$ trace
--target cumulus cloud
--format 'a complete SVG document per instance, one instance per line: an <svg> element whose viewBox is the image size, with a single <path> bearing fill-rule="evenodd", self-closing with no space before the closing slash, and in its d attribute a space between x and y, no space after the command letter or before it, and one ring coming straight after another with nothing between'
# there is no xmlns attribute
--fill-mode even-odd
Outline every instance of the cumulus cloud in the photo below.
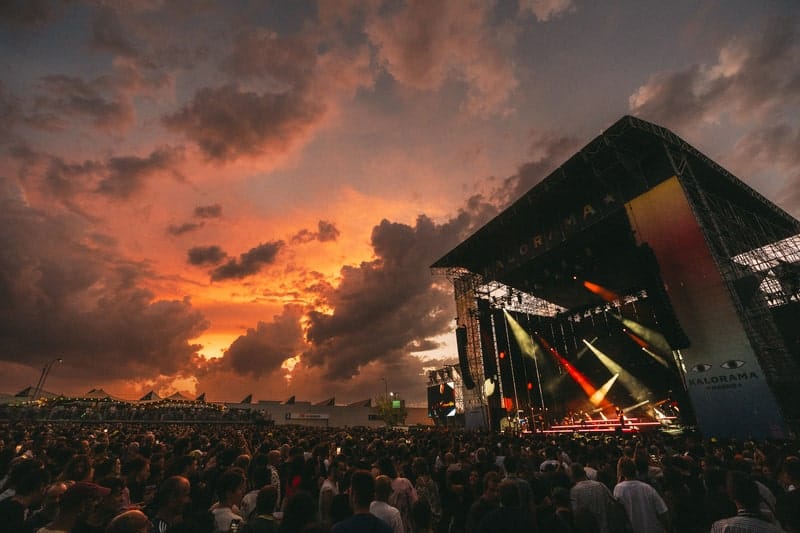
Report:
<svg viewBox="0 0 800 533"><path fill-rule="evenodd" d="M800 98L800 36L796 18L773 19L756 34L746 37L736 37L722 48L714 65L695 64L681 70L656 73L629 98L629 107L634 114L674 128L689 128L705 123L717 123L728 117L737 121L768 119L785 105L795 105Z"/></svg>
<svg viewBox="0 0 800 533"><path fill-rule="evenodd" d="M304 315L301 307L293 305L284 306L282 313L273 317L270 322L259 322L256 328L250 328L245 335L238 337L230 346L224 356L226 363L235 372L239 374L249 374L256 377L277 371L286 360L297 355L305 345L300 319Z"/></svg>
<svg viewBox="0 0 800 533"><path fill-rule="evenodd" d="M168 128L182 133L197 144L210 160L225 161L244 155L252 156L266 154L273 155L285 153L296 143L307 135L312 125L320 118L324 111L324 105L317 101L307 99L302 91L291 91L284 93L257 93L240 89L236 84L215 88L204 88L197 91L191 102L175 113L165 116L162 121Z"/></svg>
<svg viewBox="0 0 800 533"><path fill-rule="evenodd" d="M178 179L182 179L181 174L174 168L177 163L182 160L183 154L181 148L163 147L154 151L146 158L134 156L114 157L110 158L106 164L107 176L99 182L96 191L101 194L120 199L126 199L143 188L145 180L165 172Z"/></svg>
<svg viewBox="0 0 800 533"><path fill-rule="evenodd" d="M223 69L238 78L268 78L280 86L287 87L306 84L308 78L313 75L316 64L317 54L312 39L299 35L280 36L275 32L259 28L240 32L234 40L231 51L222 64Z"/></svg>
<svg viewBox="0 0 800 533"><path fill-rule="evenodd" d="M205 219L218 218L222 215L222 206L219 204L213 204L211 205L201 206L197 206L194 211L194 217Z"/></svg>
<svg viewBox="0 0 800 533"><path fill-rule="evenodd" d="M208 326L202 314L193 308L188 300L160 300L142 286L152 275L143 264L128 261L116 253L108 240L98 239L83 218L57 212L36 210L23 202L24 194L5 178L0 189L0 284L0 359L37 368L58 355L65 360L58 373L86 382L123 378L132 379L160 374L175 374L189 365L197 349L189 340L198 337Z"/></svg>
<svg viewBox="0 0 800 533"><path fill-rule="evenodd" d="M490 4L479 1L430 2L423 0L413 0L386 14L377 11L367 23L366 32L373 45L377 48L379 60L388 73L399 83L420 90L438 90L447 80L462 81L468 89L464 108L469 112L483 115L507 111L508 101L517 85L513 64L506 53L499 33L489 25Z"/></svg>
<svg viewBox="0 0 800 533"><path fill-rule="evenodd" d="M336 241L340 235L339 231L333 223L321 220L318 223L318 229L316 232L306 229L302 229L292 237L291 242L297 244L307 243L316 240L323 242Z"/></svg>
<svg viewBox="0 0 800 533"><path fill-rule="evenodd" d="M529 152L532 159L522 165L516 173L504 179L501 185L492 194L493 203L502 207L514 201L524 194L567 160L581 146L581 141L574 137L561 135L553 132L541 131L532 131Z"/></svg>
<svg viewBox="0 0 800 533"><path fill-rule="evenodd" d="M425 216L420 216L413 226L384 220L373 229L371 240L376 259L356 266L342 267L340 284L334 289L325 288L325 301L333 313L309 312L308 319L307 339L311 346L302 356L305 366L323 368L326 379L347 379L359 374L361 369L374 362L385 364L406 361L410 351L425 344L425 340L447 331L452 326L453 308L451 287L437 284L429 272L429 265L455 245L482 220L476 218L477 211L462 210L457 217L443 224L437 224Z"/></svg>
<svg viewBox="0 0 800 533"><path fill-rule="evenodd" d="M232 259L212 271L211 276L212 281L220 281L230 279L240 279L259 273L264 266L274 263L277 255L280 250L284 245L283 241L278 240L261 244L240 255L238 260Z"/></svg>
<svg viewBox="0 0 800 533"><path fill-rule="evenodd" d="M216 265L223 261L227 257L227 253L220 247L216 245L210 246L200 246L189 249L188 254L188 262L193 265Z"/></svg>

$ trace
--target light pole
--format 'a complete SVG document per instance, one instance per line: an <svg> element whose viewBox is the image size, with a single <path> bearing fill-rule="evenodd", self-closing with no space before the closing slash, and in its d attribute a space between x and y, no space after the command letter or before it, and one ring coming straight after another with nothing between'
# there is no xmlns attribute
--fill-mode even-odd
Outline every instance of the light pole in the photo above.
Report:
<svg viewBox="0 0 800 533"><path fill-rule="evenodd" d="M383 382L385 386L385 398L387 398L387 400L389 396L388 389L388 383L385 377L381 377L381 379Z"/></svg>
<svg viewBox="0 0 800 533"><path fill-rule="evenodd" d="M46 380L52 367L56 362L62 363L64 359L60 358L55 358L50 361L43 367L42 372L33 393L32 399L36 400L43 389Z"/></svg>

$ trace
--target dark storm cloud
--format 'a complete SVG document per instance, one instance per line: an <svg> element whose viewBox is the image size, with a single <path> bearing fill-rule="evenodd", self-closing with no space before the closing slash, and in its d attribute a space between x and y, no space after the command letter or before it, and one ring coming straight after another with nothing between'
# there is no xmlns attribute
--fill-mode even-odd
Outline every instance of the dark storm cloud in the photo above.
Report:
<svg viewBox="0 0 800 533"><path fill-rule="evenodd" d="M188 263L195 265L217 265L227 257L227 253L220 247L216 245L201 247L193 247L188 252Z"/></svg>
<svg viewBox="0 0 800 533"><path fill-rule="evenodd" d="M247 334L237 338L227 350L224 357L227 364L238 374L249 374L255 377L271 373L279 369L285 360L298 354L304 344L301 324L302 308L298 306L285 306L281 315L277 315L269 322L259 322L255 329L248 329Z"/></svg>
<svg viewBox="0 0 800 533"><path fill-rule="evenodd" d="M87 241L98 243L97 237L82 218L63 213L38 211L24 204L23 195L10 180L0 180L0 333L0 358L37 368L58 355L65 360L58 373L65 376L80 376L84 383L118 378L135 379L161 374L174 374L188 365L197 349L188 341L198 336L208 327L204 317L186 300L157 300L152 293L142 287L151 274L143 264L130 262L116 255L106 246L86 246Z"/></svg>
<svg viewBox="0 0 800 533"><path fill-rule="evenodd" d="M307 243L316 240L323 242L335 241L339 238L340 233L333 223L320 220L318 223L318 231L314 232L307 229L302 229L292 237L291 242L297 244Z"/></svg>
<svg viewBox="0 0 800 533"><path fill-rule="evenodd" d="M79 77L63 75L50 75L42 78L40 85L43 92L35 98L34 105L39 112L54 118L60 118L62 127L66 127L68 117L83 117L89 119L97 128L117 130L125 128L134 121L134 109L129 99L118 92L115 80L107 77L101 77L91 81L87 81Z"/></svg>
<svg viewBox="0 0 800 533"><path fill-rule="evenodd" d="M196 230L202 228L203 224L201 223L196 223L188 222L180 225L169 225L167 229L167 233L175 236L179 236Z"/></svg>
<svg viewBox="0 0 800 533"><path fill-rule="evenodd" d="M714 122L726 114L738 119L766 116L777 111L780 107L800 101L800 36L797 17L773 18L757 33L746 39L736 38L721 50L718 63L712 67L694 65L679 71L657 73L629 99L631 110L642 117L674 128L691 127L707 122Z"/></svg>
<svg viewBox="0 0 800 533"><path fill-rule="evenodd" d="M136 56L136 51L134 46L129 40L130 32L126 31L114 10L107 8L99 8L94 14L91 24L91 33L90 44L95 48L102 50L106 50L122 56L131 57Z"/></svg>
<svg viewBox="0 0 800 533"><path fill-rule="evenodd" d="M182 150L170 147L162 147L152 152L148 157L142 158L134 156L112 157L107 164L107 176L99 182L96 192L119 199L125 199L137 192L142 188L146 179L163 172L168 172L180 179L180 174L173 170L174 165L182 159L183 155Z"/></svg>
<svg viewBox="0 0 800 533"><path fill-rule="evenodd" d="M359 374L364 366L376 361L387 364L404 360L412 350L430 347L429 339L448 330L452 325L454 313L451 289L447 284L437 284L430 272L429 265L453 247L485 220L485 214L497 212L478 199L473 199L470 211L462 210L458 216L443 224L437 224L425 216L420 216L414 226L384 220L373 229L371 240L376 259L359 265L342 267L339 287L325 289L325 302L333 311L331 315L313 311L309 315L307 338L312 347L303 354L305 365L324 367L327 379L346 379Z"/></svg>
<svg viewBox="0 0 800 533"><path fill-rule="evenodd" d="M194 212L194 216L198 218L208 219L213 218L219 218L222 214L222 206L219 204L213 204L211 205L203 206L199 206L195 208Z"/></svg>
<svg viewBox="0 0 800 533"><path fill-rule="evenodd" d="M53 19L59 12L59 3L54 0L3 0L0 4L0 21L13 26L30 27L40 27L45 25Z"/></svg>
<svg viewBox="0 0 800 533"><path fill-rule="evenodd" d="M278 240L261 244L253 248L240 256L238 260L232 259L212 271L211 276L212 281L220 281L230 279L241 279L257 273L265 266L273 263L279 251L284 245L283 241Z"/></svg>
<svg viewBox="0 0 800 533"><path fill-rule="evenodd" d="M228 85L218 88L204 88L197 91L190 103L177 112L162 118L168 128L182 133L195 142L209 159L221 161L231 160L243 155L278 154L285 152L296 142L305 135L309 129L322 115L325 106L319 101L307 98L302 90L290 90L279 94L267 93L260 94L242 90L236 85Z"/></svg>
<svg viewBox="0 0 800 533"><path fill-rule="evenodd" d="M67 162L58 157L50 157L48 167L44 175L44 188L51 194L59 198L67 199L78 193L84 191L95 175L104 171L103 165L93 161L85 161L81 163L77 163Z"/></svg>

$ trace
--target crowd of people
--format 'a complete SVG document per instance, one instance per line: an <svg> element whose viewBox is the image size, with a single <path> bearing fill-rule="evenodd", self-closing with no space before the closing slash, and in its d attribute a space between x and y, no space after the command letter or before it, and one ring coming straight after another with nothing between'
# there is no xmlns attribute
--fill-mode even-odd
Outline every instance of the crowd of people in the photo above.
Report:
<svg viewBox="0 0 800 533"><path fill-rule="evenodd" d="M704 440L690 432L679 436L653 433L582 436L471 432L446 428L318 428L252 425L49 422L23 420L0 424L0 530L18 532L127 532L376 533L603 532L800 532L800 461L797 441Z"/></svg>

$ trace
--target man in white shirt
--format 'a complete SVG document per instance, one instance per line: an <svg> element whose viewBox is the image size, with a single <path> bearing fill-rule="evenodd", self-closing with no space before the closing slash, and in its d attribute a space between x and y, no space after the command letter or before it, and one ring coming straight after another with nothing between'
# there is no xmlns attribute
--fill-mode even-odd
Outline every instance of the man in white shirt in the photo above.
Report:
<svg viewBox="0 0 800 533"><path fill-rule="evenodd" d="M392 492L392 481L388 476L380 475L375 479L375 499L370 505L370 513L376 516L388 524L392 529L394 533L404 533L404 528L400 512L398 509L388 504L388 500Z"/></svg>
<svg viewBox="0 0 800 533"><path fill-rule="evenodd" d="M636 466L632 459L623 456L618 463L618 473L619 481L615 487L613 494L624 506L633 530L651 533L664 533L669 530L669 515L667 506L659 494L652 486L636 479Z"/></svg>

